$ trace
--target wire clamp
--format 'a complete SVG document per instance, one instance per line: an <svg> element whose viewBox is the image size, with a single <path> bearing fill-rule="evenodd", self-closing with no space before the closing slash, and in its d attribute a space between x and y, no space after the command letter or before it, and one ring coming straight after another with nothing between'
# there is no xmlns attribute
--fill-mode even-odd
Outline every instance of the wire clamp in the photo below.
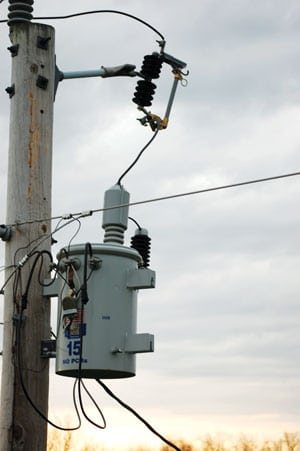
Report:
<svg viewBox="0 0 300 451"><path fill-rule="evenodd" d="M14 57L18 55L19 48L19 44L14 44L16 45L13 45L7 48L7 49L10 53L12 58L13 57Z"/></svg>
<svg viewBox="0 0 300 451"><path fill-rule="evenodd" d="M56 340L48 339L50 340L42 340L41 343L41 349L40 356L43 358L55 358L56 356Z"/></svg>
<svg viewBox="0 0 300 451"><path fill-rule="evenodd" d="M25 321L27 317L23 314L22 315L18 314L15 313L13 316L13 322L16 327L20 322L21 324L22 326Z"/></svg>
<svg viewBox="0 0 300 451"><path fill-rule="evenodd" d="M9 98L12 98L15 94L15 86L14 84L10 86L5 89L5 90L9 96Z"/></svg>
<svg viewBox="0 0 300 451"><path fill-rule="evenodd" d="M72 213L69 213L62 215L62 219L65 220L67 220L73 218L73 214Z"/></svg>

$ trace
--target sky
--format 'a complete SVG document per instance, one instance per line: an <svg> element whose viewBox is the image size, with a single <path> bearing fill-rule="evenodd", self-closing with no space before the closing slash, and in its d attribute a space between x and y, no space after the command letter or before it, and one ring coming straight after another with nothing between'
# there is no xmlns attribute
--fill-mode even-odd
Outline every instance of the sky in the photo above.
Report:
<svg viewBox="0 0 300 451"><path fill-rule="evenodd" d="M156 271L157 287L139 292L138 330L155 334L155 353L137 355L137 376L131 379L108 381L109 386L150 421L162 434L191 441L208 433L241 434L275 437L286 431L299 431L300 371L300 276L300 213L296 205L300 195L300 177L284 179L131 207L130 215L147 228L152 239L151 268ZM35 16L61 15L79 11L108 8L125 11L147 21L166 37L166 52L186 62L189 73L186 87L179 86L168 128L160 132L138 163L123 180L132 202L300 171L300 78L299 38L300 32L300 6L298 0L202 0L182 2L175 0L144 2L136 0L84 0L46 1L35 0L34 11ZM53 216L103 207L103 192L112 186L153 134L136 120L140 115L132 101L137 79L104 79L66 80L59 85L55 103L53 158ZM139 23L117 15L102 14L63 21L44 21L55 26L57 66L63 71L88 69L130 63L140 67L144 56L158 50L157 35ZM86 426L86 432L104 444L117 446L119 442L147 444L157 450L162 443L90 382L108 421L107 431L98 433ZM5 23L0 26L0 138L0 222L5 224L9 110L9 99L4 90L10 83L10 65L8 29ZM54 418L76 420L71 399L72 381L54 374L53 364L51 368L50 413ZM103 242L100 213L82 220L82 227L72 243ZM164 66L151 111L163 117L172 83L171 69ZM68 243L76 231L74 224L57 234L53 254ZM136 227L130 223L126 237L127 246ZM52 323L55 330L56 301L52 300ZM6 1L0 5L1 18L6 18ZM4 244L0 243L0 265L3 265Z"/></svg>

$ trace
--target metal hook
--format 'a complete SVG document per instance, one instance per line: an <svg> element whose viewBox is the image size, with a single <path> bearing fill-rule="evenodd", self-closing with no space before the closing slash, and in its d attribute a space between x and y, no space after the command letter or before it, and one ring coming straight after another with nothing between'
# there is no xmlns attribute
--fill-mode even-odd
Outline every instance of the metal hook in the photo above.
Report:
<svg viewBox="0 0 300 451"><path fill-rule="evenodd" d="M182 78L180 81L181 86L183 87L187 87L188 83L188 80L186 78Z"/></svg>
<svg viewBox="0 0 300 451"><path fill-rule="evenodd" d="M184 76L188 76L190 72L188 69L186 72L180 71L180 73Z"/></svg>

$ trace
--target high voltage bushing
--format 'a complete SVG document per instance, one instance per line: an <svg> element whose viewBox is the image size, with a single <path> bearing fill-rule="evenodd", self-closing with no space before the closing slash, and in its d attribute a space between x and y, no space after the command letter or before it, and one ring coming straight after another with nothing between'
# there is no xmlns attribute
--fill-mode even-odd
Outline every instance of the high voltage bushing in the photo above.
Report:
<svg viewBox="0 0 300 451"><path fill-rule="evenodd" d="M32 15L33 9L32 4L33 6L34 0L9 0L9 4L10 4L8 8L9 11L8 16L8 25L11 25L15 23L28 22L32 20L33 16Z"/></svg>
<svg viewBox="0 0 300 451"><path fill-rule="evenodd" d="M154 53L151 55L145 55L140 73L145 79L138 81L135 93L134 92L133 102L142 107L151 106L156 87L156 85L150 81L153 79L157 79L159 78L162 65L162 59L158 53Z"/></svg>

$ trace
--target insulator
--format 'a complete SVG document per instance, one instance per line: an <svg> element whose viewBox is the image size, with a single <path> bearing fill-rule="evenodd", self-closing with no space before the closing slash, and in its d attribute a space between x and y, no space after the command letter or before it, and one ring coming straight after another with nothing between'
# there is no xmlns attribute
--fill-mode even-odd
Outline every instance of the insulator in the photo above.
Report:
<svg viewBox="0 0 300 451"><path fill-rule="evenodd" d="M8 8L9 11L8 16L8 25L12 25L14 23L26 22L30 22L32 20L33 16L32 15L33 9L32 4L33 6L34 0L9 0L10 5Z"/></svg>
<svg viewBox="0 0 300 451"><path fill-rule="evenodd" d="M139 106L145 107L146 106L151 106L153 98L154 93L156 88L155 84L149 81L145 80L141 80L137 82L136 92L135 90L134 96L132 100L135 103Z"/></svg>
<svg viewBox="0 0 300 451"><path fill-rule="evenodd" d="M109 225L105 227L104 243L122 244L121 245L124 243L124 227L123 227L119 225Z"/></svg>
<svg viewBox="0 0 300 451"><path fill-rule="evenodd" d="M124 233L127 228L128 218L128 206L130 198L129 192L126 191L123 186L117 184L108 189L105 193L104 202L104 206L103 219L102 226L105 231L104 241L105 243L124 244ZM124 207L117 208L123 205Z"/></svg>
<svg viewBox="0 0 300 451"><path fill-rule="evenodd" d="M153 79L158 79L160 75L161 68L163 63L159 55L154 53L154 54L150 55L146 55L144 58L141 70L141 74L149 81Z"/></svg>
<svg viewBox="0 0 300 451"><path fill-rule="evenodd" d="M150 255L151 239L148 235L148 233L146 229L138 229L135 234L131 239L131 247L137 250L141 256L143 261L142 265L141 266L146 268L149 266L150 262Z"/></svg>

